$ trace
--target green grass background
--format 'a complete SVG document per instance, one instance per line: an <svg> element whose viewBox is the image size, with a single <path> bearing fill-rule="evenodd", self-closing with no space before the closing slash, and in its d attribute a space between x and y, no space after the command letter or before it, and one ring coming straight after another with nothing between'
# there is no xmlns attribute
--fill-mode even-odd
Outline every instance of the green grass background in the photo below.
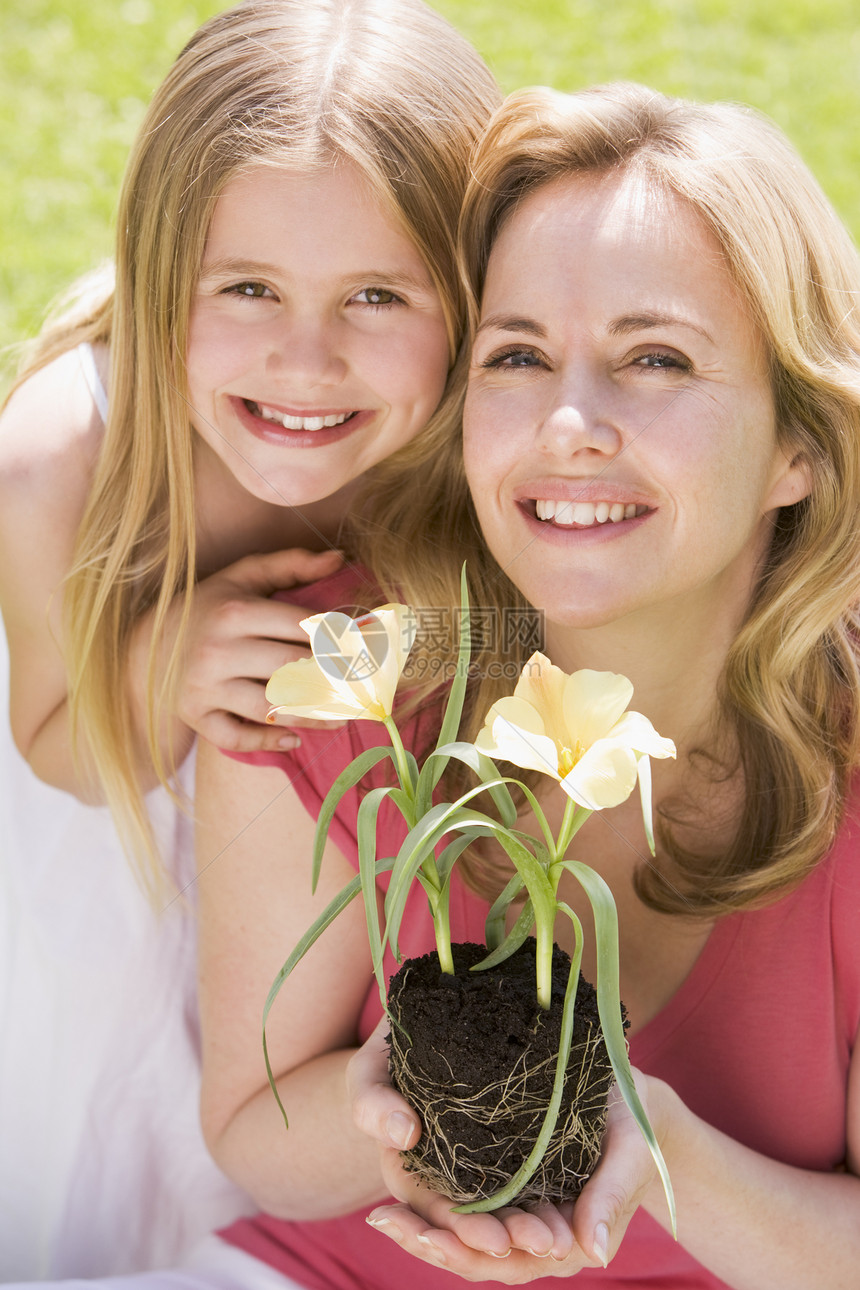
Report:
<svg viewBox="0 0 860 1290"><path fill-rule="evenodd" d="M568 90L607 79L637 79L662 90L696 98L729 98L749 102L772 116L794 141L856 237L860 232L860 11L855 0L584 0L437 0L437 7L470 37L487 59L505 90L540 82ZM148 97L184 41L201 21L225 6L214 0L1 0L0 21L0 349L34 332L47 305L77 274L111 254L113 213L125 156Z"/></svg>

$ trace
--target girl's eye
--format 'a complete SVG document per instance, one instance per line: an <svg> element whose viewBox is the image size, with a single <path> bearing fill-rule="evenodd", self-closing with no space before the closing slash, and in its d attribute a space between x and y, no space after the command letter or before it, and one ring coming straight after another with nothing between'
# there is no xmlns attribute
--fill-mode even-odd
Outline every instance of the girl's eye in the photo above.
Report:
<svg viewBox="0 0 860 1290"><path fill-rule="evenodd" d="M247 281L234 284L225 289L224 294L232 294L255 299L271 297L272 293L270 289L260 282Z"/></svg>
<svg viewBox="0 0 860 1290"><path fill-rule="evenodd" d="M541 366L545 364L544 358L536 351L528 348L518 347L510 347L492 355L480 364L484 369L506 369Z"/></svg>
<svg viewBox="0 0 860 1290"><path fill-rule="evenodd" d="M402 303L402 299L389 289L378 287L367 287L358 292L353 298L356 302L373 306L387 306Z"/></svg>

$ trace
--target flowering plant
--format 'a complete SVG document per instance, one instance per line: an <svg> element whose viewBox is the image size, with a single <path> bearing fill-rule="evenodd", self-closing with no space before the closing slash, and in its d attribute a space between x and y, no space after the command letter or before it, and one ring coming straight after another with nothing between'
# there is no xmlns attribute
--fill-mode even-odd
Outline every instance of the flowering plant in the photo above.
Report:
<svg viewBox="0 0 860 1290"><path fill-rule="evenodd" d="M664 1160L636 1091L628 1059L619 991L618 923L614 900L606 881L588 865L565 857L572 839L593 812L621 804L639 784L647 843L654 854L649 757L675 757L675 748L641 714L627 710L634 689L626 677L588 670L567 675L538 652L527 662L513 695L495 702L475 743L456 741L468 678L470 621L464 571L459 656L436 745L421 767L404 746L393 715L395 689L416 635L415 613L405 605L387 605L358 619L330 613L305 619L314 657L285 665L268 682L271 713L326 719L345 717L383 722L391 744L361 753L338 777L325 798L318 818L313 859L313 883L317 882L327 831L342 797L384 758L393 761L397 784L369 791L361 800L357 820L359 871L299 941L273 984L264 1009L263 1043L269 1079L285 1118L266 1050L265 1023L280 986L313 943L359 892L363 895L374 971L386 1005L383 957L386 945L400 962L398 937L408 895L416 879L427 895L441 972L454 974L448 904L452 873L459 857L479 837L493 837L508 855L515 872L488 912L485 927L487 955L475 970L489 970L516 952L535 928L537 997L541 1008L549 1009L555 924L559 914L571 919L575 936L551 1100L535 1145L509 1184L491 1196L459 1207L463 1213L495 1209L512 1202L540 1162L558 1119L571 1043L584 929L573 909L557 896L564 871L576 877L593 909L597 954L597 1007L614 1078L650 1149L662 1178L674 1231L674 1199ZM568 796L559 833L555 838L534 792L523 782L500 774L493 757L552 776ZM407 833L396 857L376 857L376 820L384 799L392 800L406 823ZM452 802L434 802L434 792L451 757L472 768L479 782ZM533 811L542 836L534 837L516 829L517 810L509 785L517 786ZM376 878L391 871L381 928L376 897ZM477 808L475 798L487 792L498 814L490 815ZM505 931L512 902L526 899L510 930Z"/></svg>

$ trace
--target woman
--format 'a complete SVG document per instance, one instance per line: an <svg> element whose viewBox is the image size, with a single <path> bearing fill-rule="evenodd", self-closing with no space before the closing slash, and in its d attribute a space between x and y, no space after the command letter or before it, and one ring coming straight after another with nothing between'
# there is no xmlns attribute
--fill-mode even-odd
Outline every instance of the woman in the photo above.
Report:
<svg viewBox="0 0 860 1290"><path fill-rule="evenodd" d="M391 573L399 598L417 606L455 606L457 568L467 553L473 603L490 610L532 603L545 615L545 650L560 667L621 671L633 680L637 708L678 745L678 762L654 766L654 797L660 823L656 862L645 860L637 805L622 806L578 834L573 849L606 877L619 904L623 996L631 1018L630 1054L676 1190L679 1244L665 1232L665 1204L650 1161L624 1116L615 1113L600 1166L571 1211L465 1216L403 1174L390 1144L379 1161L351 1123L345 1068L378 1014L360 913L347 912L290 979L271 1016L270 1049L292 1128L281 1135L256 1048L260 1002L288 949L355 869L354 820L343 806L313 899L305 888L311 818L331 777L369 738L361 721L333 740L307 733L300 751L265 758L290 772L288 788L273 769L234 768L204 753L200 785L205 1130L218 1160L273 1216L236 1226L226 1239L304 1286L449 1286L454 1278L516 1282L578 1274L601 1286L767 1287L850 1286L860 1257L860 1059L853 1056L860 1017L860 970L853 947L860 913L860 874L852 841L860 691L855 623L860 455L860 346L854 311L860 272L852 243L794 153L774 128L738 108L677 103L638 87L618 86L566 98L539 91L512 97L498 114L476 157L462 225L467 275L479 308L464 416L463 470L453 443L419 501L393 479L387 529L371 546L371 567ZM398 1147L416 1137L415 1116L381 1087L371 1048L356 1069L359 1120L381 1135L393 1114ZM451 923L465 940L496 891L484 866L471 874L485 902L458 888ZM370 1210L370 1221L394 1240L388 1260L353 1213L387 1191L402 1204ZM473 697L473 736L499 687L488 680ZM415 918L404 955L431 948L430 930ZM343 603L343 584L316 592L315 609ZM562 795L537 789L552 823ZM477 659L487 675L499 648ZM380 855L393 844L383 823Z"/></svg>

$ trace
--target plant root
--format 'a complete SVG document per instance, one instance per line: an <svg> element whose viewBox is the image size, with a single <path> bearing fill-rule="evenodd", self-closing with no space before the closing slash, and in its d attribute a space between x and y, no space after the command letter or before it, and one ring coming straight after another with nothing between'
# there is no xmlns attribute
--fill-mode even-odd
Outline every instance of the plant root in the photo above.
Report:
<svg viewBox="0 0 860 1290"><path fill-rule="evenodd" d="M517 1028L505 1014L505 991L491 973L472 973L465 987L473 997L483 987L485 994L479 1007L482 1035L469 1022L467 1006L440 1022L431 1045L419 1041L421 1015L410 1012L409 1003L416 984L408 982L409 964L403 964L401 983L389 999L393 1024L389 1038L391 1074L395 1084L422 1118L424 1130L417 1146L401 1155L405 1166L434 1189L461 1203L488 1198L505 1186L530 1153L543 1125L557 1059L560 1005L544 1013L531 998L526 1028ZM556 1202L577 1196L599 1159L612 1074L588 983L580 984L574 1035L559 1118L542 1161L517 1198L516 1204ZM488 1063L476 1051L488 1036L496 1043ZM499 1077L477 1085L471 1068L485 1075L489 1067ZM507 1059L503 1067L498 1051Z"/></svg>

